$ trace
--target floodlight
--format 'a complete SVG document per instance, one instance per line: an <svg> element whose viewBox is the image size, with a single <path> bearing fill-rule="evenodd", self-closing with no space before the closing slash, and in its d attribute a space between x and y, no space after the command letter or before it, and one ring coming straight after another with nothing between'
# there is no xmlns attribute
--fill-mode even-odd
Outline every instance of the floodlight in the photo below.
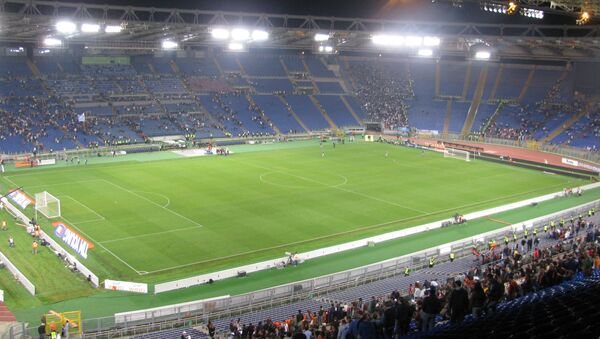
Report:
<svg viewBox="0 0 600 339"><path fill-rule="evenodd" d="M223 40L228 39L230 35L229 30L222 28L216 28L211 31L212 38L219 40Z"/></svg>
<svg viewBox="0 0 600 339"><path fill-rule="evenodd" d="M491 53L487 51L479 51L475 53L475 58L478 59L485 60L490 59L491 55Z"/></svg>
<svg viewBox="0 0 600 339"><path fill-rule="evenodd" d="M76 24L70 21L60 21L56 23L56 29L59 33L66 34L70 34L75 32L77 28L76 29Z"/></svg>
<svg viewBox="0 0 600 339"><path fill-rule="evenodd" d="M252 40L257 41L263 41L268 40L269 34L267 31L259 30L253 30L252 35Z"/></svg>
<svg viewBox="0 0 600 339"><path fill-rule="evenodd" d="M418 52L418 56L425 57L431 57L433 54L433 50L429 49L419 49Z"/></svg>
<svg viewBox="0 0 600 339"><path fill-rule="evenodd" d="M400 46L404 44L404 37L402 36L381 34L383 35L376 35L372 36L372 40L374 44L380 45L395 46Z"/></svg>
<svg viewBox="0 0 600 339"><path fill-rule="evenodd" d="M119 33L122 31L122 27L119 25L107 25L105 28L105 33Z"/></svg>
<svg viewBox="0 0 600 339"><path fill-rule="evenodd" d="M414 36L407 36L405 39L405 45L411 47L418 47L422 45L423 43L423 39L422 37Z"/></svg>
<svg viewBox="0 0 600 339"><path fill-rule="evenodd" d="M162 43L162 48L165 49L174 49L178 48L178 43L170 40L163 40Z"/></svg>
<svg viewBox="0 0 600 339"><path fill-rule="evenodd" d="M325 46L325 51L326 53L330 53L333 52L333 47L331 46Z"/></svg>
<svg viewBox="0 0 600 339"><path fill-rule="evenodd" d="M53 47L60 46L62 45L62 41L59 39L58 39L50 37L44 39L44 43L46 46Z"/></svg>
<svg viewBox="0 0 600 339"><path fill-rule="evenodd" d="M429 46L433 47L435 46L439 46L441 41L440 38L436 37L433 37L427 36L423 38L423 45L425 46Z"/></svg>
<svg viewBox="0 0 600 339"><path fill-rule="evenodd" d="M314 36L314 40L318 42L320 42L329 40L329 34L320 33L316 33Z"/></svg>
<svg viewBox="0 0 600 339"><path fill-rule="evenodd" d="M244 45L242 43L236 42L230 42L228 46L229 50L234 51L242 51L244 49Z"/></svg>
<svg viewBox="0 0 600 339"><path fill-rule="evenodd" d="M250 36L250 32L248 30L244 29L236 28L231 31L231 36L234 41L243 41L248 40Z"/></svg>
<svg viewBox="0 0 600 339"><path fill-rule="evenodd" d="M100 25L96 24L89 24L85 23L81 25L81 31L85 33L95 33L99 32L100 29Z"/></svg>

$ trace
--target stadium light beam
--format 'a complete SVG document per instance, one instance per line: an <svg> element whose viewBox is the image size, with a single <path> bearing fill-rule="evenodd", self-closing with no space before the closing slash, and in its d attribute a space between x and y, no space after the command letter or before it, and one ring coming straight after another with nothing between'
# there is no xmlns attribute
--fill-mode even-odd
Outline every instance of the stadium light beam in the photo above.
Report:
<svg viewBox="0 0 600 339"><path fill-rule="evenodd" d="M48 46L49 47L57 47L62 45L62 41L59 39L58 39L50 37L44 39L44 45Z"/></svg>
<svg viewBox="0 0 600 339"><path fill-rule="evenodd" d="M105 33L119 33L122 31L122 27L119 25L107 25L105 28Z"/></svg>
<svg viewBox="0 0 600 339"><path fill-rule="evenodd" d="M232 42L228 44L228 49L232 51L242 51L244 50L244 46L242 43L236 42Z"/></svg>
<svg viewBox="0 0 600 339"><path fill-rule="evenodd" d="M318 42L321 42L329 40L330 37L329 34L320 33L316 33L314 36L314 40Z"/></svg>
<svg viewBox="0 0 600 339"><path fill-rule="evenodd" d="M236 28L231 31L231 36L232 40L237 41L245 41L249 39L250 37L250 32L246 29Z"/></svg>
<svg viewBox="0 0 600 339"><path fill-rule="evenodd" d="M211 31L211 33L212 37L217 40L224 40L229 39L230 35L230 34L229 30L222 28L216 28Z"/></svg>
<svg viewBox="0 0 600 339"><path fill-rule="evenodd" d="M75 32L76 32L77 28L75 23L70 21L60 21L56 23L56 29L59 33L64 34L71 34Z"/></svg>
<svg viewBox="0 0 600 339"><path fill-rule="evenodd" d="M487 51L479 51L475 53L475 58L481 60L489 60L491 56L491 53Z"/></svg>
<svg viewBox="0 0 600 339"><path fill-rule="evenodd" d="M100 25L96 24L91 24L85 23L81 25L81 31L85 33L98 33L100 29Z"/></svg>
<svg viewBox="0 0 600 339"><path fill-rule="evenodd" d="M252 40L257 41L264 41L268 40L269 36L269 34L267 31L261 30L253 30L252 35Z"/></svg>
<svg viewBox="0 0 600 339"><path fill-rule="evenodd" d="M162 47L162 49L168 50L177 49L179 45L178 43L170 40L163 40L161 45Z"/></svg>
<svg viewBox="0 0 600 339"><path fill-rule="evenodd" d="M435 47L439 46L441 42L440 38L436 37L426 36L423 39L423 45L429 47Z"/></svg>
<svg viewBox="0 0 600 339"><path fill-rule="evenodd" d="M431 49L419 49L417 55L423 57L429 57L433 56L433 50Z"/></svg>
<svg viewBox="0 0 600 339"><path fill-rule="evenodd" d="M405 45L409 47L420 47L423 43L423 38L418 36L407 36L405 39Z"/></svg>
<svg viewBox="0 0 600 339"><path fill-rule="evenodd" d="M401 46L404 45L405 39L403 36L395 35L379 34L381 35L373 35L372 38L373 43L377 45L381 45L391 47Z"/></svg>

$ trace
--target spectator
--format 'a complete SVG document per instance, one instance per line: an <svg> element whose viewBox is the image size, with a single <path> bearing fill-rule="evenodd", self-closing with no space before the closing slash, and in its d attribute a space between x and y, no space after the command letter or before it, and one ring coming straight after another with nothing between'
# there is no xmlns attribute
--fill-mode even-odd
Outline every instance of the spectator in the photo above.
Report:
<svg viewBox="0 0 600 339"><path fill-rule="evenodd" d="M452 323L458 323L462 322L468 311L469 304L467 291L462 287L462 282L459 280L454 280L454 288L451 292L449 303L450 318Z"/></svg>

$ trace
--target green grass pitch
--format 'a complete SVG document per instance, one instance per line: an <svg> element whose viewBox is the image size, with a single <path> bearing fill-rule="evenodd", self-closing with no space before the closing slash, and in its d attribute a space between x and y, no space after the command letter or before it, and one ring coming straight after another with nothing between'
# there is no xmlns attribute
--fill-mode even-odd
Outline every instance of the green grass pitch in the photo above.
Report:
<svg viewBox="0 0 600 339"><path fill-rule="evenodd" d="M85 262L103 278L149 282L158 282L255 262L282 255L287 251L303 251L448 217L456 212L465 213L545 194L585 183L575 179L475 160L471 162L443 158L441 154L382 144L358 143L333 146L312 141L275 145L265 152L260 146L237 146L232 156L166 159L157 161L131 161L97 164L93 157L87 166L66 166L54 169L14 172L5 177L4 187L23 186L27 193L47 191L61 199L63 220L95 244ZM53 228L47 223L44 228L50 232Z"/></svg>

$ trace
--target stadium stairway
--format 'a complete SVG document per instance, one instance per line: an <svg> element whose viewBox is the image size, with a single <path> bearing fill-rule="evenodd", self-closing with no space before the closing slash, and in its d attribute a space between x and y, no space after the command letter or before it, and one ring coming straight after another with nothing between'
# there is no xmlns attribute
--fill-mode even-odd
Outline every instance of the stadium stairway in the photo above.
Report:
<svg viewBox="0 0 600 339"><path fill-rule="evenodd" d="M170 60L169 63L172 71L176 74L180 73L179 67L178 66L175 62L174 60Z"/></svg>
<svg viewBox="0 0 600 339"><path fill-rule="evenodd" d="M471 63L468 63L467 66L465 78L463 86L463 90L461 95L461 99L464 100L466 100L468 94L470 83L471 76L472 72L472 67Z"/></svg>
<svg viewBox="0 0 600 339"><path fill-rule="evenodd" d="M220 62L217 62L216 58L214 55L210 57L213 59L213 63L214 63L216 67L219 72L220 75L224 75L225 73L219 63Z"/></svg>
<svg viewBox="0 0 600 339"><path fill-rule="evenodd" d="M16 317L14 315L7 307L4 303L5 302L0 302L0 322L14 322L16 321Z"/></svg>
<svg viewBox="0 0 600 339"><path fill-rule="evenodd" d="M309 129L303 122L293 109L290 104L286 101L284 97L280 95L276 95L277 98L282 101L283 104L298 123L305 131L305 132L309 133Z"/></svg>
<svg viewBox="0 0 600 339"><path fill-rule="evenodd" d="M504 66L505 65L501 64L497 71L495 80L490 95L488 96L488 100L494 100L496 97L496 93L500 84L501 81L504 68Z"/></svg>
<svg viewBox="0 0 600 339"><path fill-rule="evenodd" d="M442 131L443 136L447 136L448 135L448 131L451 119L452 105L453 100L451 99L449 99L447 103L447 106L444 119L444 123L443 132Z"/></svg>
<svg viewBox="0 0 600 339"><path fill-rule="evenodd" d="M351 106L343 95L340 95L340 98L345 106L351 114L356 121L357 121L359 125L363 125L363 122L359 117L355 111Z"/></svg>
<svg viewBox="0 0 600 339"><path fill-rule="evenodd" d="M275 131L276 134L281 135L281 130L277 127L275 123L271 118L267 116L266 112L261 108L261 112L263 116L263 120L268 120L264 122L267 122L271 124L271 128ZM246 98L249 103L257 107L260 107L253 99L249 94L246 94Z"/></svg>
<svg viewBox="0 0 600 339"><path fill-rule="evenodd" d="M482 128L480 132L486 133L489 128L495 121L498 116L502 111L503 106L504 108L504 103L502 102L500 102L495 110L488 120Z"/></svg>
<svg viewBox="0 0 600 339"><path fill-rule="evenodd" d="M525 97L534 77L535 71L535 65L530 71L523 87L518 98L518 102L521 103L522 103Z"/></svg>
<svg viewBox="0 0 600 339"><path fill-rule="evenodd" d="M435 89L434 95L437 99L440 95L441 79L441 67L440 63L436 63L435 68L435 85L434 83Z"/></svg>
<svg viewBox="0 0 600 339"><path fill-rule="evenodd" d="M576 114L572 116L562 124L551 132L544 138L541 141L541 143L545 143L549 142L562 133L576 122L582 117L590 113L591 109L596 105L598 99L594 99L589 101L585 108Z"/></svg>
<svg viewBox="0 0 600 339"><path fill-rule="evenodd" d="M473 123L475 119L478 109L482 99L485 86L487 81L488 67L487 65L481 69L473 98L466 118L463 126L462 133L464 135L469 134L472 128Z"/></svg>
<svg viewBox="0 0 600 339"><path fill-rule="evenodd" d="M290 72L287 66L283 60L281 56L279 57L279 61L285 73L285 74L290 75Z"/></svg>
<svg viewBox="0 0 600 339"><path fill-rule="evenodd" d="M336 129L337 129L337 127L331 118L327 113L320 103L318 101L314 95L309 95L309 97L311 101L320 112L323 116L330 126L331 128Z"/></svg>

